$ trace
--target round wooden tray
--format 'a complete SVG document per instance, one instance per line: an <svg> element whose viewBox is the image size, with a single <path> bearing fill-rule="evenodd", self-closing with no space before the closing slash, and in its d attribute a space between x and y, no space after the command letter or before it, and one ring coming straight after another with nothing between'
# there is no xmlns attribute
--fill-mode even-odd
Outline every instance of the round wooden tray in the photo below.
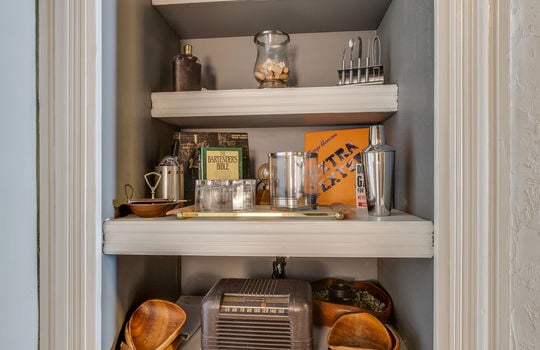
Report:
<svg viewBox="0 0 540 350"><path fill-rule="evenodd" d="M385 323L389 322L393 312L393 303L388 293L382 288L373 282L365 281L350 281L332 278L329 278L311 282L312 292L315 293L319 291L326 290L331 285L337 283L344 283L352 285L356 291L365 290L386 305L382 311L375 311L351 305L334 303L329 301L313 299L313 322L316 324L331 327L340 316L349 313L354 313L363 312L368 313L378 318L381 322Z"/></svg>

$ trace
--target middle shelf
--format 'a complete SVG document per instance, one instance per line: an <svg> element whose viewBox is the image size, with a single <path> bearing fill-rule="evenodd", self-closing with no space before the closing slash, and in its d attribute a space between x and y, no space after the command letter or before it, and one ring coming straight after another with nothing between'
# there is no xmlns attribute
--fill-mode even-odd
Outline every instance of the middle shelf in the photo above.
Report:
<svg viewBox="0 0 540 350"><path fill-rule="evenodd" d="M172 216L159 218L143 219L132 215L122 218L108 220L103 224L104 240L103 250L105 254L134 255L230 256L276 256L309 257L380 257L431 258L433 254L433 223L394 209L391 216L382 218L363 216L345 220L325 219L308 220L304 219L194 219L179 220Z"/></svg>
<svg viewBox="0 0 540 350"><path fill-rule="evenodd" d="M381 123L398 110L398 87L394 84L383 85L360 85L269 89L249 89L215 90L180 92L160 92L152 93L152 117L157 118L167 123L185 128L193 127L197 128L272 127L370 124Z"/></svg>

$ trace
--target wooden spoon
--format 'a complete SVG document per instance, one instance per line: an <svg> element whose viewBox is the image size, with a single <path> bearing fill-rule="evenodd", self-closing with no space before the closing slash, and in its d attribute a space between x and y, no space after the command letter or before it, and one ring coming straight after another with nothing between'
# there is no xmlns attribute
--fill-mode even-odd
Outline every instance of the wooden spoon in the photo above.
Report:
<svg viewBox="0 0 540 350"><path fill-rule="evenodd" d="M178 337L186 319L186 315L183 309L176 304L165 300L153 299L145 302L137 308L126 325L125 335L127 344L134 350L160 350L171 349L169 347Z"/></svg>

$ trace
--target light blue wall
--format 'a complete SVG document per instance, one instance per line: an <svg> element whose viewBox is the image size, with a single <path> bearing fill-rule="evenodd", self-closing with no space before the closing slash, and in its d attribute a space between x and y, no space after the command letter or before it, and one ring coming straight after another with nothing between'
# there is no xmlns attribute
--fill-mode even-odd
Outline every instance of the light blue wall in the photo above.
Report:
<svg viewBox="0 0 540 350"><path fill-rule="evenodd" d="M0 107L1 126L0 131L0 197L0 299L2 303L0 322L1 349L38 349L38 304L37 281L37 188L36 165L36 105L35 0L3 1L0 16Z"/></svg>

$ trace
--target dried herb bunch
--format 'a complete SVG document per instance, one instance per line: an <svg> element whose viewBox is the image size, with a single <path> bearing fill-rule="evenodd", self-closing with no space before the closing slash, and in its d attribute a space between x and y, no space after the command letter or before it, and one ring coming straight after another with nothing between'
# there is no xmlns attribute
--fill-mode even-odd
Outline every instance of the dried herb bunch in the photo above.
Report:
<svg viewBox="0 0 540 350"><path fill-rule="evenodd" d="M357 307L367 310L378 312L384 311L387 305L382 301L378 299L366 290L356 290L353 297L351 305ZM328 289L322 289L313 291L313 300L317 300L329 302L329 294Z"/></svg>

